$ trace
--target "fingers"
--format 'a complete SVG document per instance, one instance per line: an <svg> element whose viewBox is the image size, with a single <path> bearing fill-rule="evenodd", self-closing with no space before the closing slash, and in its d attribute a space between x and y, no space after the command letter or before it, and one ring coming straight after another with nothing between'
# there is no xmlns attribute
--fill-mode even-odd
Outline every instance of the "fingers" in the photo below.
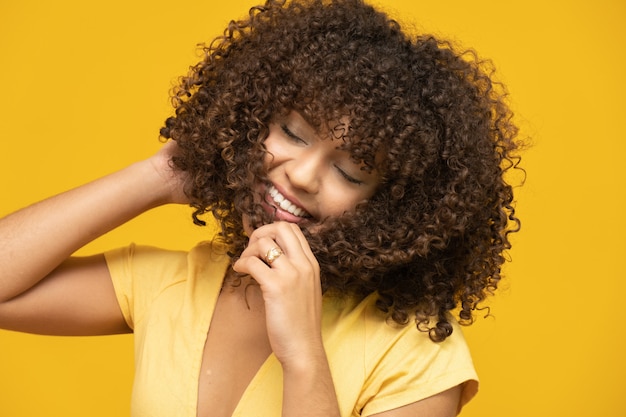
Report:
<svg viewBox="0 0 626 417"><path fill-rule="evenodd" d="M322 300L319 266L302 232L297 225L284 222L276 222L258 228L251 234L249 244L233 267L237 272L249 274L258 282L264 299L267 331L272 349L279 361L284 364L293 359L305 357L311 350L311 346L318 348L321 344L321 318Z"/></svg>
<svg viewBox="0 0 626 417"><path fill-rule="evenodd" d="M147 159L156 173L159 177L162 185L158 190L163 194L159 199L159 203L162 204L172 203L177 204L188 204L189 200L184 191L184 187L187 180L187 173L173 167L172 158L178 155L179 149L175 141L170 140L161 147L159 151Z"/></svg>
<svg viewBox="0 0 626 417"><path fill-rule="evenodd" d="M243 252L234 266L236 272L247 273L253 276L259 283L270 276L271 271L283 276L313 275L315 279L319 278L319 267L306 239L297 225L285 222L278 222L265 225L257 229L251 234L248 246Z"/></svg>
<svg viewBox="0 0 626 417"><path fill-rule="evenodd" d="M267 263L273 265L278 265L278 259L283 256L274 256L273 262L267 262L268 252L274 248L278 248L286 257L295 262L304 262L309 263L316 262L313 254L302 232L297 225L285 222L276 222L271 224L265 225L257 229L251 234L248 246L244 252L248 256L253 255Z"/></svg>

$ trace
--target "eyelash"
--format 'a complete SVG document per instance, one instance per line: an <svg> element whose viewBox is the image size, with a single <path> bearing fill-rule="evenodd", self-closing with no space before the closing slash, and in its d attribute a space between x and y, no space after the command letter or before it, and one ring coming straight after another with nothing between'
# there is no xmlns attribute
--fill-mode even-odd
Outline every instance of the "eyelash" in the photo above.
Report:
<svg viewBox="0 0 626 417"><path fill-rule="evenodd" d="M339 166L335 165L335 167L343 178L347 181L353 184L359 185L363 184L363 181L357 179L351 176L341 169ZM306 143L305 141L291 131L285 124L281 124L281 130L291 139L296 142L301 143Z"/></svg>
<svg viewBox="0 0 626 417"><path fill-rule="evenodd" d="M292 132L286 125L282 124L281 127L281 128L286 135L294 141L304 143L304 140L303 140Z"/></svg>
<svg viewBox="0 0 626 417"><path fill-rule="evenodd" d="M335 166L336 168L345 179L349 182L354 184L359 185L363 184L363 181L357 179L351 176L337 166Z"/></svg>

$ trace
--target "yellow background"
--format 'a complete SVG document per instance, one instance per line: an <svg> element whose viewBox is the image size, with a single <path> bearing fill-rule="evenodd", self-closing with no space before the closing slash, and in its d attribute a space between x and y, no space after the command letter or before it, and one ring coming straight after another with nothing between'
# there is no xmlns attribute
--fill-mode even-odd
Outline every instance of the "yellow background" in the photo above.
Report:
<svg viewBox="0 0 626 417"><path fill-rule="evenodd" d="M466 407L463 416L626 416L625 389L626 353L623 299L626 293L624 169L626 107L625 2L616 0L574 1L527 0L523 2L378 0L402 21L416 22L416 28L452 38L494 60L501 79L508 85L523 136L531 136L533 145L522 161L528 172L527 184L518 192L518 211L523 220L523 232L516 236L504 287L492 304L495 318L483 319L466 331L482 381L480 395ZM176 78L197 60L195 44L217 36L230 18L242 16L256 0L148 1L110 0L106 2L7 0L0 2L0 216L27 204L102 175L153 153L158 147L158 129L169 112L168 92ZM127 416L132 377L132 337L56 338L0 332L0 416ZM207 233L190 225L188 208L166 207L147 214L91 244L84 252L94 252L136 241L172 248L188 248Z"/></svg>

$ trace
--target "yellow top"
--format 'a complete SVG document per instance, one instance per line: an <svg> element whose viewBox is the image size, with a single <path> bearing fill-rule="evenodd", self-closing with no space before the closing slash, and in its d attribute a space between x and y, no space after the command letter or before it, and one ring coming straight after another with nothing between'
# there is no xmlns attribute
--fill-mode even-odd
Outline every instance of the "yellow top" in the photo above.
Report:
<svg viewBox="0 0 626 417"><path fill-rule="evenodd" d="M210 243L201 243L189 252L170 251L147 247L131 246L106 253L106 258L120 306L128 325L134 330L136 368L131 409L133 417L196 417L199 374L204 345L212 315L228 264L223 248ZM374 306L375 298L374 294L360 301L324 296L322 333L342 416L365 416L400 407L428 397L462 383L464 388L459 409L477 393L478 382L468 349L459 326L454 322L454 333L442 343L433 343L426 333L417 331L414 325L396 326L388 324ZM246 389L233 415L243 417L280 416L282 397L282 369L275 357L271 354Z"/></svg>

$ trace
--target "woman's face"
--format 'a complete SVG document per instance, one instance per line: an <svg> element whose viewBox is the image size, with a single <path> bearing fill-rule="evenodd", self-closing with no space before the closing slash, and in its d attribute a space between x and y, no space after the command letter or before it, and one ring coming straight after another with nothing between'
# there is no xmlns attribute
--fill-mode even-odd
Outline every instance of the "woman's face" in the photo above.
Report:
<svg viewBox="0 0 626 417"><path fill-rule="evenodd" d="M348 152L339 148L343 143L341 139L333 139L330 132L323 138L296 112L292 112L287 116L277 120L270 125L269 137L264 141L267 151L264 162L267 170L270 183L259 185L258 190L262 204L275 220L297 223L310 220L316 223L331 217L336 217L353 210L359 202L369 198L375 193L380 180L376 170L368 172L362 166L352 161Z"/></svg>

